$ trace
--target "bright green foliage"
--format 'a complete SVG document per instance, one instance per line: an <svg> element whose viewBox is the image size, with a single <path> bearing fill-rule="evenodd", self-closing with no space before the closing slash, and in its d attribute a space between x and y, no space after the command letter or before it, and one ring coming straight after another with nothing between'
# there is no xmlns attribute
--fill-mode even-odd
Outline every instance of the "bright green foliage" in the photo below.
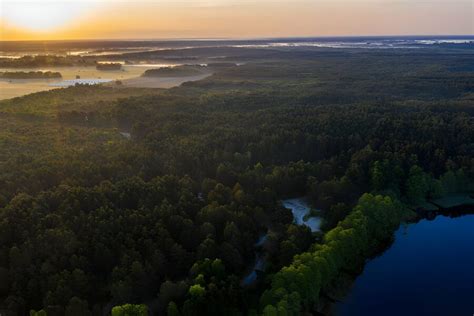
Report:
<svg viewBox="0 0 474 316"><path fill-rule="evenodd" d="M148 309L146 305L141 304L143 305L124 304L126 305L117 306L113 307L112 310L111 315L114 316L147 316L148 314Z"/></svg>
<svg viewBox="0 0 474 316"><path fill-rule="evenodd" d="M189 293L191 297L197 299L202 298L205 294L205 290L201 285L197 284L195 284L189 288Z"/></svg>

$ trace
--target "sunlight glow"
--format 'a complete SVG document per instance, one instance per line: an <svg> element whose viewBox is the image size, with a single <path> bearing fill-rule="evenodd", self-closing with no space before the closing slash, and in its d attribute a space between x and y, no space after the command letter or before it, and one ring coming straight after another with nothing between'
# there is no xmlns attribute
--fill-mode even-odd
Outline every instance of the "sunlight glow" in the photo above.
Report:
<svg viewBox="0 0 474 316"><path fill-rule="evenodd" d="M79 1L75 2L69 2L63 1L59 2L51 1L45 1L41 2L37 1L20 1L16 2L6 2L3 6L2 18L13 25L28 30L38 32L53 31L70 23L86 11L87 7L91 5L91 3Z"/></svg>
<svg viewBox="0 0 474 316"><path fill-rule="evenodd" d="M264 37L323 36L378 35L436 35L473 34L474 29L473 18L473 0L48 0L0 0L0 40L55 39L149 39L165 38Z"/></svg>

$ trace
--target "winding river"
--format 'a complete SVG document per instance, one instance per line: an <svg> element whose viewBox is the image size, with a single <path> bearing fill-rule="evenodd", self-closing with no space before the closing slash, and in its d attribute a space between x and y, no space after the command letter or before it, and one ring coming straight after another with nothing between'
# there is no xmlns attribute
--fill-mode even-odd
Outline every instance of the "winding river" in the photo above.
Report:
<svg viewBox="0 0 474 316"><path fill-rule="evenodd" d="M311 208L304 197L296 198L282 200L282 205L286 208L290 209L293 215L295 224L308 226L312 232L316 232L320 231L321 219L320 217L308 216L311 210ZM251 270L242 280L242 286L249 286L257 281L258 273L264 271L265 267L265 254L261 252L267 238L268 232L260 237L254 245L256 249L255 255L256 257L255 262Z"/></svg>
<svg viewBox="0 0 474 316"><path fill-rule="evenodd" d="M321 217L313 217L305 218L311 212L311 208L308 204L304 198L293 198L291 199L287 199L282 201L283 207L290 209L293 215L295 223L298 225L304 225L309 227L312 232L320 231L321 221Z"/></svg>
<svg viewBox="0 0 474 316"><path fill-rule="evenodd" d="M335 314L340 316L377 315L391 316L410 315L473 315L474 311L474 215L467 215L454 218L443 216L438 216L432 220L425 219L415 223L401 226L395 235L395 240L391 247L378 257L367 263L362 274L357 278L348 296L340 303L335 305Z"/></svg>

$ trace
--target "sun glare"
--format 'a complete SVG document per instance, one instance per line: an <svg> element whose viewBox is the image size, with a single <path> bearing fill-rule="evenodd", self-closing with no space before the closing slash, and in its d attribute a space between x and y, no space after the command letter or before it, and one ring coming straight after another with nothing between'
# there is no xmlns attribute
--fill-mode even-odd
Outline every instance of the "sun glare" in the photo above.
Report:
<svg viewBox="0 0 474 316"><path fill-rule="evenodd" d="M9 23L17 27L30 31L43 32L52 31L65 26L72 22L82 14L87 8L86 3L80 1L74 2L51 2L47 1L43 2L35 1L17 1L19 2L9 1L3 5L3 10L2 17Z"/></svg>

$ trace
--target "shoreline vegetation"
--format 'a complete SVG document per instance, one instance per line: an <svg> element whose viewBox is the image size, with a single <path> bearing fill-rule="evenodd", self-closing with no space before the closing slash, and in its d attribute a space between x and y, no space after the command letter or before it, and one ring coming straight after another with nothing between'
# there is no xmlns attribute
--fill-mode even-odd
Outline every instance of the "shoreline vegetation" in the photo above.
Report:
<svg viewBox="0 0 474 316"><path fill-rule="evenodd" d="M349 290L345 293L341 293L340 300L334 303L328 315L367 315L371 313L393 315L425 315L433 314L446 315L450 314L457 315L469 313L472 308L472 304L468 296L474 288L470 279L466 278L474 261L472 250L474 215L473 208L466 207L465 209L445 211L433 217L419 217L412 221L404 222L395 233L393 239L378 253L367 262L361 274L357 275ZM420 301L433 303L420 305Z"/></svg>
<svg viewBox="0 0 474 316"><path fill-rule="evenodd" d="M402 221L415 218L415 213L406 208L398 201L385 196L365 194L359 200L358 204L348 216L333 229L325 233L322 244L314 244L311 251L296 255L291 265L285 267L272 277L271 288L263 293L260 302L264 315L277 315L282 312L291 315L299 315L302 310L319 310L321 292L327 290L341 271L348 271L355 274L361 270L367 258L375 254L373 249L378 249L389 240Z"/></svg>
<svg viewBox="0 0 474 316"><path fill-rule="evenodd" d="M332 305L344 298L355 280L363 271L366 261L386 251L392 245L394 232L404 223L415 223L425 218L434 218L438 213L455 217L474 213L474 201L471 197L472 193L454 193L432 202L438 207L436 211L420 208L414 209L408 205L386 196L376 196L366 193L359 200L357 205L349 215L333 229L325 233L322 243L316 243L312 245L312 251L296 255L291 265L284 268L271 278L272 288L263 293L260 302L264 316L277 315L284 313L288 315L300 315L301 311L315 312L324 315L332 314Z"/></svg>
<svg viewBox="0 0 474 316"><path fill-rule="evenodd" d="M386 250L390 246L393 234L404 222L416 222L424 218L433 218L438 214L447 214L457 216L474 212L473 191L465 192L472 189L472 185L461 169L456 172L448 171L436 179L417 166L410 167L409 177L406 181L406 193L400 200L392 194L399 189L384 181L383 169L390 173L383 165L388 166L386 162L376 162L371 173L373 186L383 192L391 192L392 197L366 193L361 197L353 210L339 222L335 228L326 232L321 243L312 244L310 251L295 256L291 264L285 267L271 277L271 288L263 293L260 299L260 306L264 316L284 314L289 315L299 315L301 311L314 311L325 314L330 313L331 304L336 301L346 293L355 279L363 270L366 260ZM319 212L323 217L323 225L327 220L328 212Z"/></svg>
<svg viewBox="0 0 474 316"><path fill-rule="evenodd" d="M364 272L365 266L372 259L382 255L392 246L394 241L393 237L393 233L403 226L411 224L415 224L425 219L431 221L442 215L453 218L474 214L474 201L471 197L474 193L455 193L446 198L450 199L449 205L439 206L435 210L431 209L429 210L419 207L416 209L409 205L403 204L411 214L400 222L399 227L394 230L391 238L387 238L385 242L380 243L368 257L365 263L360 265L360 270L350 271L347 270L341 271L341 273L320 297L320 303L317 310L312 311L322 315L334 315L335 304L344 301L350 292L357 278ZM453 197L456 202L453 202Z"/></svg>
<svg viewBox="0 0 474 316"><path fill-rule="evenodd" d="M0 72L0 79L55 79L62 78L62 76L60 72L42 71L34 71L24 72L26 71L13 72L7 71L9 72Z"/></svg>

